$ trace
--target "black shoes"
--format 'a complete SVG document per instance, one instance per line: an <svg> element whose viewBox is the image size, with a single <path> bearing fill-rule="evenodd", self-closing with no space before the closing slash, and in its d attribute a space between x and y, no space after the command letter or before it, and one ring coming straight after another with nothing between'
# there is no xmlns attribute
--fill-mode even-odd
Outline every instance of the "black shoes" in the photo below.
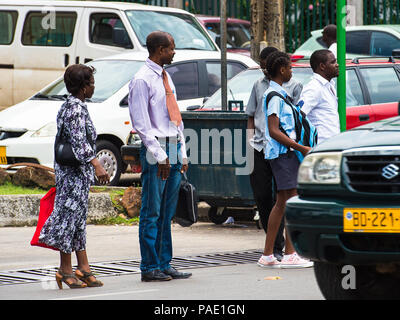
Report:
<svg viewBox="0 0 400 320"><path fill-rule="evenodd" d="M170 276L174 279L184 279L188 278L192 276L192 273L184 272L178 272L175 268L171 267L163 271L163 273Z"/></svg>
<svg viewBox="0 0 400 320"><path fill-rule="evenodd" d="M141 276L141 281L145 282L162 281L167 281L172 280L172 278L171 276L164 273L157 269L146 273L142 273Z"/></svg>
<svg viewBox="0 0 400 320"><path fill-rule="evenodd" d="M193 275L191 274L193 273L182 272L178 272L175 268L171 267L170 268L163 271L158 270L154 270L146 273L142 273L141 276L141 281L146 282L164 281L168 281L174 279L184 279L188 278Z"/></svg>

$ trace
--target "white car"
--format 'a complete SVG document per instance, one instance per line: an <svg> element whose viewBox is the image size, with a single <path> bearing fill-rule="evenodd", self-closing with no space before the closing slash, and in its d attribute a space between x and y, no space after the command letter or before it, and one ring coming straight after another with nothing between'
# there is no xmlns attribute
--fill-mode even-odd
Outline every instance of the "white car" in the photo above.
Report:
<svg viewBox="0 0 400 320"><path fill-rule="evenodd" d="M96 128L98 136L97 143L97 156L110 175L111 179L110 184L115 186L118 182L121 174L126 170L126 166L121 159L120 149L132 128L127 102L129 82L146 60L149 54L142 52L131 52L113 56L101 58L88 63L96 68L95 79L95 91L93 96L87 103L90 114ZM53 146L56 133L56 116L60 107L65 100L68 93L62 77L47 86L34 96L18 104L6 109L0 113L0 167L6 168L11 164L26 162L38 163L53 168L54 156ZM220 86L220 53L188 50L177 50L172 64L166 67L172 78L176 87L179 108L185 111L187 106L202 103L203 99L216 91ZM228 68L228 78L232 77L244 69L258 65L250 58L243 55L227 53Z"/></svg>

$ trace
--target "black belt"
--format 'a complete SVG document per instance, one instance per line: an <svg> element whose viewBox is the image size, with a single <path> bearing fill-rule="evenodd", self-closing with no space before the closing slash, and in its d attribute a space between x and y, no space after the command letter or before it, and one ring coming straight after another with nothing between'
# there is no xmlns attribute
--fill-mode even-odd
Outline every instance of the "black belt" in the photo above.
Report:
<svg viewBox="0 0 400 320"><path fill-rule="evenodd" d="M173 143L177 143L181 141L181 137L178 135L174 136L162 137L154 137L158 140L162 142L171 143L169 142Z"/></svg>

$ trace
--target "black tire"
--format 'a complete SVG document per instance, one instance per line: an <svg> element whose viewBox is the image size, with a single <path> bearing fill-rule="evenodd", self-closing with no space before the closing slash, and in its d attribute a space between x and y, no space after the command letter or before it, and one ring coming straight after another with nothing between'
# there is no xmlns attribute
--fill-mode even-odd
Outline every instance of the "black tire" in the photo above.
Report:
<svg viewBox="0 0 400 320"><path fill-rule="evenodd" d="M221 224L226 221L228 217L227 213L227 209L225 207L221 214L217 214L218 207L211 207L208 211L208 217L210 221L216 224Z"/></svg>
<svg viewBox="0 0 400 320"><path fill-rule="evenodd" d="M114 186L118 185L120 177L122 172L123 166L122 158L119 149L112 143L106 140L99 140L96 142L97 152L97 157L104 168L110 176L110 183L107 185ZM96 177L96 185L98 183Z"/></svg>
<svg viewBox="0 0 400 320"><path fill-rule="evenodd" d="M314 272L320 289L325 298L329 300L379 300L400 299L400 279L394 274L382 274L377 272L375 266L354 266L355 270L355 288L346 290L342 286L342 281L346 274L347 273L342 273L342 265L331 264L322 262L314 262Z"/></svg>

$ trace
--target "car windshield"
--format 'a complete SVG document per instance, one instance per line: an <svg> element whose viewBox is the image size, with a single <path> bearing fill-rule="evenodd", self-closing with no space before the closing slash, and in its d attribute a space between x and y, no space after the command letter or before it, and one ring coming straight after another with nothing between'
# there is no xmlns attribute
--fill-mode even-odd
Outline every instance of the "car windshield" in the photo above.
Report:
<svg viewBox="0 0 400 320"><path fill-rule="evenodd" d="M242 48L246 48L246 49L250 48L251 33L250 32L250 25L239 23L227 23L227 48L231 49ZM220 36L220 22L206 23L206 27L212 37L214 41Z"/></svg>
<svg viewBox="0 0 400 320"><path fill-rule="evenodd" d="M185 49L200 50L217 51L216 47L212 42L207 33L200 25L193 16L186 14L167 12L163 12L139 10L127 10L126 15L142 46L146 46L146 37L152 32L158 30L162 30L169 33L173 36L175 43L175 49Z"/></svg>
<svg viewBox="0 0 400 320"><path fill-rule="evenodd" d="M243 101L244 107L246 107L250 96L253 85L257 80L264 76L263 72L259 69L248 69L243 71L233 78L229 80L227 85L228 89L227 91L228 101L236 100L237 101ZM293 79L303 84L303 86L311 80L312 72L311 67L292 67L293 74ZM203 107L205 109L221 109L221 89L219 89L206 101Z"/></svg>
<svg viewBox="0 0 400 320"><path fill-rule="evenodd" d="M229 80L227 86L228 87L227 92L228 101L236 100L237 101L243 101L244 106L246 106L250 97L251 91L254 83L264 75L261 69L248 69L243 71L236 76ZM218 89L205 103L203 107L205 109L221 109L221 89Z"/></svg>
<svg viewBox="0 0 400 320"><path fill-rule="evenodd" d="M132 79L134 75L144 63L143 61L115 60L100 60L98 61L93 61L86 64L93 66L96 70L94 75L95 83L95 90L93 95L89 102L102 102L110 97ZM63 78L60 78L58 81L47 87L31 98L34 99L66 100L65 99L69 94L66 88Z"/></svg>

